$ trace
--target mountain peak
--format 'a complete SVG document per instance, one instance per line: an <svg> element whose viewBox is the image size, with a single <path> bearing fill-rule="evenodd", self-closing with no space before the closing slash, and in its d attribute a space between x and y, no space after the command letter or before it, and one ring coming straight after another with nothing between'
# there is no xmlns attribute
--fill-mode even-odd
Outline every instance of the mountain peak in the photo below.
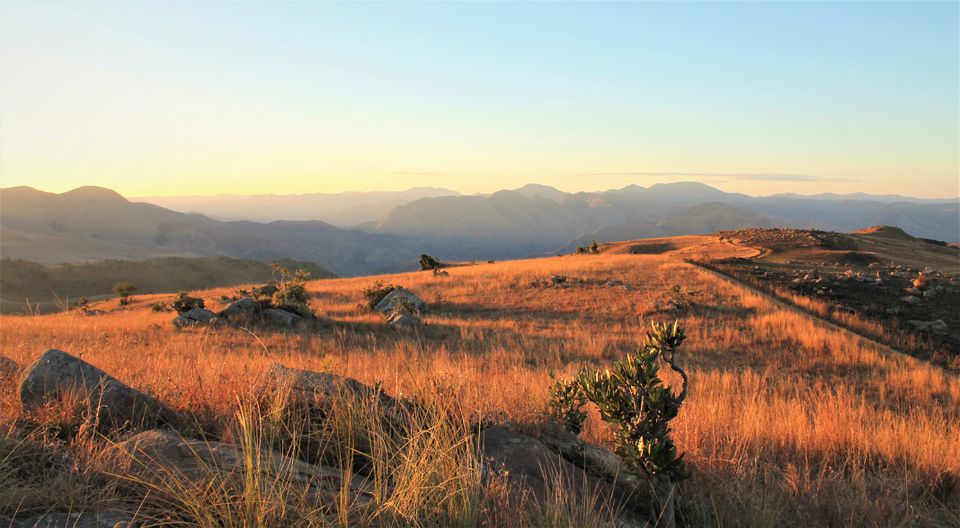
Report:
<svg viewBox="0 0 960 528"><path fill-rule="evenodd" d="M570 195L567 193L559 190L554 187L546 185L533 183L530 183L512 191L528 197L540 197L555 201L561 200Z"/></svg>
<svg viewBox="0 0 960 528"><path fill-rule="evenodd" d="M95 186L82 186L60 194L60 196L74 199L104 201L127 201L124 197L115 191L103 187Z"/></svg>

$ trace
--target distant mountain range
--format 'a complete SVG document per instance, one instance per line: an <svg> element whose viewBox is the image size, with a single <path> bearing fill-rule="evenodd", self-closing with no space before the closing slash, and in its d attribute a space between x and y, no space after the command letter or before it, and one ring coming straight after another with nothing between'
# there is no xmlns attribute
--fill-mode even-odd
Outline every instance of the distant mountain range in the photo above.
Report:
<svg viewBox="0 0 960 528"><path fill-rule="evenodd" d="M258 222L269 222L278 220L301 221L318 220L340 227L351 227L367 222L377 220L397 206L406 204L421 198L448 196L459 196L458 191L429 187L418 187L403 191L326 193L240 195L223 194L211 196L187 196L131 197L131 201L146 202L179 212L202 214L218 220L246 220Z"/></svg>
<svg viewBox="0 0 960 528"><path fill-rule="evenodd" d="M647 188L634 185L609 191L569 193L548 186L532 184L487 195L464 196L444 189L420 188L404 192L200 197L151 199L204 214L179 212L153 204L132 202L110 190L87 186L57 195L24 187L0 189L0 255L48 264L92 261L106 258L143 259L175 255L196 256L222 255L259 260L285 258L312 261L337 274L347 276L415 269L420 252L452 260L520 258L572 251L577 245L647 237L705 233L748 227L788 226L845 232L877 224L896 225L916 236L954 242L960 241L960 202L956 200L925 200L902 197L861 195L802 197L791 195L756 197L721 191L700 182L657 184ZM338 225L304 218L327 218ZM220 221L210 216L243 220Z"/></svg>
<svg viewBox="0 0 960 528"><path fill-rule="evenodd" d="M222 255L262 261L287 258L314 262L341 276L388 272L415 267L419 255L410 241L399 237L341 229L319 221L275 221L267 223L244 221L222 222L197 214L180 213L151 204L130 202L112 190L95 187L83 187L61 194L47 193L27 187L0 189L0 256L49 264L87 262L105 259L143 259L170 256L209 256Z"/></svg>

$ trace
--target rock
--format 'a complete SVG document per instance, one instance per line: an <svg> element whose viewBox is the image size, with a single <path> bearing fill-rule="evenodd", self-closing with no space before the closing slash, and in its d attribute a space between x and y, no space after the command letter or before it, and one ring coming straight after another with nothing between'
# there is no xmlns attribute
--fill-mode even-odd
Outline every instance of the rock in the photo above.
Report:
<svg viewBox="0 0 960 528"><path fill-rule="evenodd" d="M388 320L388 325L395 327L422 327L423 323L420 318L415 315L406 313L398 313L391 316Z"/></svg>
<svg viewBox="0 0 960 528"><path fill-rule="evenodd" d="M368 386L355 379L332 374L285 367L281 364L275 364L266 373L263 385L259 388L260 399L269 398L275 400L278 396L290 406L308 410L311 415L323 417L337 400L346 397L367 401L375 401L389 423L396 427L402 427L407 424L409 414L415 408L412 403L403 399L393 398L377 388Z"/></svg>
<svg viewBox="0 0 960 528"><path fill-rule="evenodd" d="M255 301L247 297L233 302L217 314L220 318L230 321L246 322L252 319L255 306Z"/></svg>
<svg viewBox="0 0 960 528"><path fill-rule="evenodd" d="M173 327L180 328L212 323L217 321L217 315L212 311L202 308L193 308L181 314L180 314L172 321Z"/></svg>
<svg viewBox="0 0 960 528"><path fill-rule="evenodd" d="M427 311L427 305L421 299L411 292L403 288L397 288L392 291L383 298L375 307L374 310L384 314L391 314L394 310L394 304L398 299L403 298L409 301L418 311L423 312Z"/></svg>
<svg viewBox="0 0 960 528"><path fill-rule="evenodd" d="M922 296L925 298L931 298L935 297L937 293L936 290L931 289L927 289L929 290L924 291Z"/></svg>
<svg viewBox="0 0 960 528"><path fill-rule="evenodd" d="M443 277L449 277L449 272L448 272L444 270L436 270L435 269L434 276Z"/></svg>
<svg viewBox="0 0 960 528"><path fill-rule="evenodd" d="M264 316L270 323L280 327L291 328L299 325L303 322L303 318L299 315L280 309L272 308L264 311Z"/></svg>
<svg viewBox="0 0 960 528"><path fill-rule="evenodd" d="M143 432L113 447L113 459L121 472L134 475L148 482L152 480L170 480L180 483L195 482L201 487L207 483L248 477L244 454L239 446L230 443L185 439L174 433L156 429ZM340 469L321 465L310 464L274 451L256 446L256 453L245 455L253 457L256 467L269 479L280 478L290 482L309 485L308 497L320 504L337 498L346 477ZM348 485L352 495L359 497L366 494L372 489L366 479L357 475L351 475Z"/></svg>
<svg viewBox="0 0 960 528"><path fill-rule="evenodd" d="M942 320L938 319L938 320L926 322L917 320L910 320L906 321L907 324L912 326L917 330L921 332L930 332L939 335L945 335L949 333L948 325Z"/></svg>
<svg viewBox="0 0 960 528"><path fill-rule="evenodd" d="M906 303L914 306L919 304L922 302L920 298L912 295L909 295L904 297L900 297L899 300Z"/></svg>
<svg viewBox="0 0 960 528"><path fill-rule="evenodd" d="M208 323L216 319L217 315L212 311L202 308L193 308L181 314L188 319L189 319L203 323Z"/></svg>
<svg viewBox="0 0 960 528"><path fill-rule="evenodd" d="M105 314L106 313L102 310L94 309L84 309L81 313L85 316L97 316Z"/></svg>
<svg viewBox="0 0 960 528"><path fill-rule="evenodd" d="M653 478L632 472L615 453L585 443L555 422L536 426L538 430L520 432L518 425L507 423L484 428L479 436L485 475L503 475L512 484L524 489L542 501L551 490L546 482L556 482L556 474L561 474L568 493L574 495L581 493L598 493L613 502L614 509L626 515L629 526L643 526L644 518L655 518L660 510L655 499L657 486ZM672 497L668 500L672 506Z"/></svg>
<svg viewBox="0 0 960 528"><path fill-rule="evenodd" d="M20 385L19 394L22 409L26 414L51 401L58 399L65 393L78 392L83 396L91 410L97 414L102 424L116 426L127 424L137 426L170 422L175 419L175 414L152 396L136 390L90 364L63 351L52 349L46 352L30 366Z"/></svg>
<svg viewBox="0 0 960 528"><path fill-rule="evenodd" d="M13 520L0 515L0 526L7 528L126 528L136 526L133 522L133 518L130 514L114 511L71 513L67 512L57 513L46 513L26 518Z"/></svg>

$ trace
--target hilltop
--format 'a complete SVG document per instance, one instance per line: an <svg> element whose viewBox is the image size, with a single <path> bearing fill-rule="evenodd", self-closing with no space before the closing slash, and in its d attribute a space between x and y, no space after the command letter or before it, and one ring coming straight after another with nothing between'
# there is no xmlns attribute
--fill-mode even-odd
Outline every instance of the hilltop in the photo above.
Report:
<svg viewBox="0 0 960 528"><path fill-rule="evenodd" d="M682 487L681 512L693 526L775 523L793 526L869 524L891 526L950 526L960 505L960 492L948 483L960 477L957 457L943 455L960 452L960 383L952 372L950 340L960 327L949 321L947 338L919 328L893 332L871 311L831 315L832 302L815 293L827 283L883 294L886 290L859 280L879 273L898 290L916 273L887 264L831 264L840 254L864 250L872 235L751 229L717 236L688 236L603 244L599 255L575 255L447 268L445 276L422 272L308 282L308 303L320 319L293 329L228 325L174 329L172 312L154 312L152 304L172 301L172 294L135 295L127 307L109 299L92 305L99 315L0 316L2 353L19 364L11 380L47 349L58 346L187 415L191 425L177 430L197 447L198 437L219 447L247 437L237 435L238 403L268 381L273 363L350 377L392 395L439 406L463 424L483 424L481 431L506 423L532 434L543 426L552 376L570 376L583 369L602 369L636 349L651 322L680 320L687 334L680 359L690 379L691 391L671 429L692 476ZM51 408L42 415L22 415L12 381L0 395L6 439L52 461L45 471L24 481L25 465L0 475L8 479L9 501L0 504L0 515L32 515L80 504L125 507L193 522L201 511L219 511L236 499L201 494L135 495L139 488L105 485L98 468L110 460L97 455L103 442L77 434L68 412ZM444 458L427 444L399 443L391 467L409 484L415 460L429 460L438 482L462 482L459 491L433 487L382 488L377 509L344 490L333 500L349 506L349 515L410 515L445 525L475 514L486 527L563 504L560 515L609 520L610 510L581 488L562 488L560 503L527 498L519 511L507 503L466 504L468 514L435 497L459 497L485 482L465 458ZM377 282L403 286L428 303L421 328L398 331L365 306L363 292ZM924 300L916 309L934 315L950 311L956 274L944 268L930 283L945 297ZM592 410L580 438L595 445L611 447L610 431ZM228 306L236 288L193 291L215 312ZM436 449L477 442L467 427L443 439ZM912 244L902 258L921 258L919 242L895 240ZM276 505L287 499L268 486L265 499ZM344 475L332 468L325 478L341 483ZM859 246L834 248L849 236ZM805 271L794 291L793 269ZM744 271L719 269L729 263Z"/></svg>

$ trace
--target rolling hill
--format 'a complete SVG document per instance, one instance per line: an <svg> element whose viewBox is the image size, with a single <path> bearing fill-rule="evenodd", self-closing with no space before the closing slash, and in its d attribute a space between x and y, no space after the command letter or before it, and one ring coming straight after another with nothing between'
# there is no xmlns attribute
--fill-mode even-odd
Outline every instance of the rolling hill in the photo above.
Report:
<svg viewBox="0 0 960 528"><path fill-rule="evenodd" d="M49 264L88 262L106 259L142 259L172 256L227 256L264 261L285 258L311 261L339 275L357 275L414 268L420 252L408 239L341 229L319 221L277 221L263 223L245 221L221 222L201 215L180 213L150 204L130 202L115 192L98 187L83 187L60 194L48 193L25 187L0 189L0 220L3 256Z"/></svg>
<svg viewBox="0 0 960 528"><path fill-rule="evenodd" d="M144 260L108 260L90 263L44 266L34 262L4 258L0 264L0 313L25 313L38 310L43 313L60 310L64 303L71 303L82 297L93 299L111 297L112 286L119 281L130 282L137 286L137 294L185 291L263 282L274 277L269 263L258 261L220 256L216 257L167 257ZM289 269L303 269L309 272L312 279L332 279L335 275L313 263L280 259L280 264Z"/></svg>

